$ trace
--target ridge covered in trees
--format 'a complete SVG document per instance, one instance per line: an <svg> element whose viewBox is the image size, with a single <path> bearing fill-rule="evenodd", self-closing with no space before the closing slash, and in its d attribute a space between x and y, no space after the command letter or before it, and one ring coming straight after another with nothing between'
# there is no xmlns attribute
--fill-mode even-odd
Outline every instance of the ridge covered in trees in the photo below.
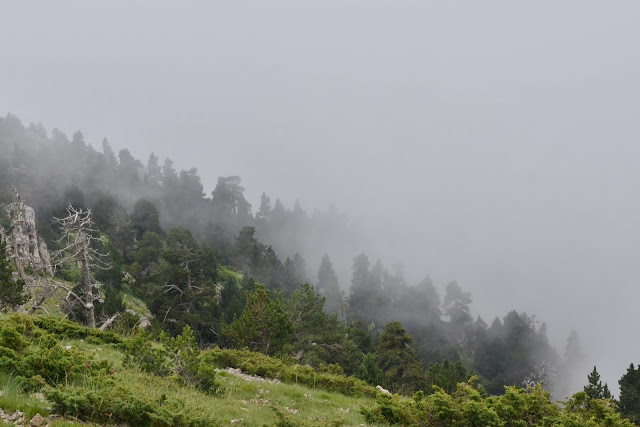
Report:
<svg viewBox="0 0 640 427"><path fill-rule="evenodd" d="M49 134L40 123L24 126L16 116L0 117L0 203L7 205L15 198L9 189L15 188L35 210L39 235L57 256L56 271L51 280L67 292L60 302L60 311L78 323L126 332L149 323L148 330L176 338L187 330L199 347L243 348L279 358L288 358L323 371L354 376L373 386L378 385L404 395L459 392L460 382L487 396L509 394L512 387L541 386L560 399L573 391L563 389L567 366L572 363L571 338L563 357L548 342L545 323L539 323L532 315L511 311L488 322L471 314L472 295L454 281L448 283L441 297L428 275L418 284L407 283L400 269L387 269L381 260L371 261L366 253L353 254L351 284L339 283L328 248L315 248L313 253L321 253L318 272L309 272L305 250L316 234L359 238L346 219L332 211L308 215L297 202L292 211L263 193L258 211L254 215L238 176L220 177L209 198L195 169L176 171L171 160L161 161L152 153L144 165L125 148L116 155L106 138L98 152L77 131L70 139L56 128ZM0 308L42 309L33 296L21 291L23 284L13 279L4 244L0 248ZM638 419L636 368L632 365L621 382L620 412L636 423ZM612 401L607 385L601 385L595 366L584 391L586 399ZM387 420L384 407L397 404L383 399L380 408L368 413L371 420ZM131 309L124 299L128 296L144 303L149 315ZM0 215L0 226L9 231L12 223L4 211ZM415 400L417 411L425 400L421 397Z"/></svg>

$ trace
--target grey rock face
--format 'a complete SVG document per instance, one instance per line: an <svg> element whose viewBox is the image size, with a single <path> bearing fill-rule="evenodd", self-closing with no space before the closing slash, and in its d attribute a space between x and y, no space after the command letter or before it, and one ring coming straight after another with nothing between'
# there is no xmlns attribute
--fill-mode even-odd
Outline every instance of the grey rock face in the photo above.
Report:
<svg viewBox="0 0 640 427"><path fill-rule="evenodd" d="M4 230L2 238L7 241L7 245L8 255L13 258L16 256L14 248L14 238L17 251L17 255L22 261L24 265L29 266L35 270L43 272L53 276L53 271L49 252L45 243L42 238L37 235L35 213L34 209L20 201L10 205L7 209L12 223L12 228L8 231Z"/></svg>

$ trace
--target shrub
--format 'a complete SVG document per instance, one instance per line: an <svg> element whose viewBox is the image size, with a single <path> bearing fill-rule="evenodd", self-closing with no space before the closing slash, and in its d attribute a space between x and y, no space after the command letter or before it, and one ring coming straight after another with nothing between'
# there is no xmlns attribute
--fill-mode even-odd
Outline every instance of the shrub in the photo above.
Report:
<svg viewBox="0 0 640 427"><path fill-rule="evenodd" d="M194 410L185 410L183 402L162 395L159 399L128 386L124 381L109 380L102 383L98 389L88 389L76 386L72 386L57 388L50 387L46 389L45 396L53 402L53 408L56 413L73 416L85 420L100 423L124 423L135 426L173 426L177 427L186 426L217 426L219 422Z"/></svg>
<svg viewBox="0 0 640 427"><path fill-rule="evenodd" d="M317 372L311 366L297 364L246 350L221 349L216 347L205 352L203 358L207 363L221 368L230 367L240 369L248 374L281 380L286 383L293 383L302 384L314 388L319 388L352 396L376 396L377 390L363 381L351 376L347 377L343 375L326 372Z"/></svg>
<svg viewBox="0 0 640 427"><path fill-rule="evenodd" d="M164 334L160 335L160 345L154 345L146 333L140 332L129 341L124 362L126 366L136 366L145 371L162 377L174 376L179 382L210 394L220 393L220 387L215 377L215 368L204 359L196 343L195 336L191 328L187 326L183 330L182 334L174 338Z"/></svg>

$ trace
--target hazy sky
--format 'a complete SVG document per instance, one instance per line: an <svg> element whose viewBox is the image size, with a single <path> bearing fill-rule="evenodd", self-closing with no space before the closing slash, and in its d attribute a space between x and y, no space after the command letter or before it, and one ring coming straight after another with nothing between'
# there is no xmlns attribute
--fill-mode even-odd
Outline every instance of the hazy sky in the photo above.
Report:
<svg viewBox="0 0 640 427"><path fill-rule="evenodd" d="M639 313L640 243L640 167L640 4L636 1L441 1L203 2L34 2L0 1L0 114L15 113L25 122L41 121L49 131L56 126L70 135L78 128L97 149L105 135L116 149L127 147L144 162L151 151L174 160L178 168L197 167L209 194L219 175L241 175L255 210L262 190L291 206L297 197L308 211L334 204L365 224L371 235L370 256L381 256L387 265L402 261L412 281L429 272L441 289L453 278L474 295L474 312L489 318L512 309L534 313L549 324L549 336L561 352L570 329L578 328L589 355L587 364L596 365L613 388L630 362L640 363Z"/></svg>

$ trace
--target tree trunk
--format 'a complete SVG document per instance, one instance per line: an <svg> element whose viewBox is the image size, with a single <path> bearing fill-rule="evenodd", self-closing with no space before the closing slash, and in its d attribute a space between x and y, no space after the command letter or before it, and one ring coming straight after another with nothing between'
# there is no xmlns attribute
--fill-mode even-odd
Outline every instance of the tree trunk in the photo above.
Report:
<svg viewBox="0 0 640 427"><path fill-rule="evenodd" d="M82 281L85 289L85 307L87 310L88 326L92 328L96 327L94 302L93 289L90 275L88 249L86 241L82 241L81 246Z"/></svg>

